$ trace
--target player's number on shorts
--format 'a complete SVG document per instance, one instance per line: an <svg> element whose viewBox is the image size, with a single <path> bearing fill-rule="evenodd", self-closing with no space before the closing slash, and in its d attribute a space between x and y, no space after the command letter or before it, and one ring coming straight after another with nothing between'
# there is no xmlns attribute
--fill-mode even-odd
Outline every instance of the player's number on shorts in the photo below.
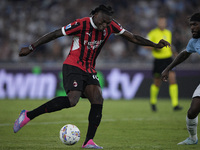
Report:
<svg viewBox="0 0 200 150"><path fill-rule="evenodd" d="M99 81L98 77L96 76L98 75L94 75L92 76L94 80L95 79Z"/></svg>

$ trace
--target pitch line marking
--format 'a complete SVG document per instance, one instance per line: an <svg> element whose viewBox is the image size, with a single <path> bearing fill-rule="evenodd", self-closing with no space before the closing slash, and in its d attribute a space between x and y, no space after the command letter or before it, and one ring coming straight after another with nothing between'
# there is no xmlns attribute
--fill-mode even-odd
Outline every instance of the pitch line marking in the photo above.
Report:
<svg viewBox="0 0 200 150"><path fill-rule="evenodd" d="M111 122L126 121L146 121L155 120L159 120L155 118L123 118L121 119L102 119L101 123L102 122ZM58 121L54 122L43 122L37 123L39 122L32 122L34 123L30 122L29 124L26 125L42 125L57 124L64 124L68 122L66 121ZM15 125L14 124L14 122L12 123L0 123L0 127L11 126ZM74 122L79 123L88 123L88 120L83 120L79 121L68 121L71 123L76 123Z"/></svg>

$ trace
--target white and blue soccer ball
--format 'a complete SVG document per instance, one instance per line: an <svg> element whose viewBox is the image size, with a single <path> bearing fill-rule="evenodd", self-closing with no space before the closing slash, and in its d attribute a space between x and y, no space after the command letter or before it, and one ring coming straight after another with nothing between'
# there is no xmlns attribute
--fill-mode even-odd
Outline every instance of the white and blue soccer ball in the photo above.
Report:
<svg viewBox="0 0 200 150"><path fill-rule="evenodd" d="M80 139L80 131L77 126L76 126L72 124L67 124L63 126L60 131L60 139L62 142L63 143L67 145L73 145L77 143Z"/></svg>

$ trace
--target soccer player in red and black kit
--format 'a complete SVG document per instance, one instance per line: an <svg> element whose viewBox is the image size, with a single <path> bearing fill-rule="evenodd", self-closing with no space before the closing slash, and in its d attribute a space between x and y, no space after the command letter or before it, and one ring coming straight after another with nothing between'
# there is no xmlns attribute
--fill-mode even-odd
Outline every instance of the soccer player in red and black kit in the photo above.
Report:
<svg viewBox="0 0 200 150"><path fill-rule="evenodd" d="M171 46L168 42L164 40L160 40L158 44L152 42L139 36L132 33L126 30L112 18L113 11L110 6L100 5L91 12L92 17L87 17L80 19L78 19L71 23L65 26L60 29L54 31L43 36L33 43L28 47L22 47L19 53L19 56L26 56L32 52L41 45L51 41L62 36L68 35L72 35L73 39L71 49L69 54L63 64L63 71L62 69L64 86L67 96L56 97L46 103L42 105L37 108L30 111L24 110L21 111L20 115L16 121L13 128L15 133L19 131L23 126L36 117L42 114L47 113L54 112L66 108L74 107L78 102L80 97L87 97L91 104L91 107L88 119L89 121L88 129L85 141L82 146L82 148L104 149L93 142L93 140L98 126L99 126L102 117L103 99L100 86L98 79L96 75L95 64L96 59L100 52L103 46L108 39L111 34L114 33L120 35L124 38L133 43L144 46L150 46L156 48L161 48L165 46Z"/></svg>

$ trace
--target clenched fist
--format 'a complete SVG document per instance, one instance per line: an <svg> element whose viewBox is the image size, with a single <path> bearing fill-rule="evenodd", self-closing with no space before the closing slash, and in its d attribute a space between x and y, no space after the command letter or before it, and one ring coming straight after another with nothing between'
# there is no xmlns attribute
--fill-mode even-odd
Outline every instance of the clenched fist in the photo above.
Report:
<svg viewBox="0 0 200 150"><path fill-rule="evenodd" d="M34 50L29 47L24 47L22 48L21 49L19 53L19 56L22 57L22 56L26 56Z"/></svg>
<svg viewBox="0 0 200 150"><path fill-rule="evenodd" d="M156 48L160 48L159 49L164 47L168 47L166 46L170 47L170 43L162 39L163 40L160 40L158 44L157 43Z"/></svg>

